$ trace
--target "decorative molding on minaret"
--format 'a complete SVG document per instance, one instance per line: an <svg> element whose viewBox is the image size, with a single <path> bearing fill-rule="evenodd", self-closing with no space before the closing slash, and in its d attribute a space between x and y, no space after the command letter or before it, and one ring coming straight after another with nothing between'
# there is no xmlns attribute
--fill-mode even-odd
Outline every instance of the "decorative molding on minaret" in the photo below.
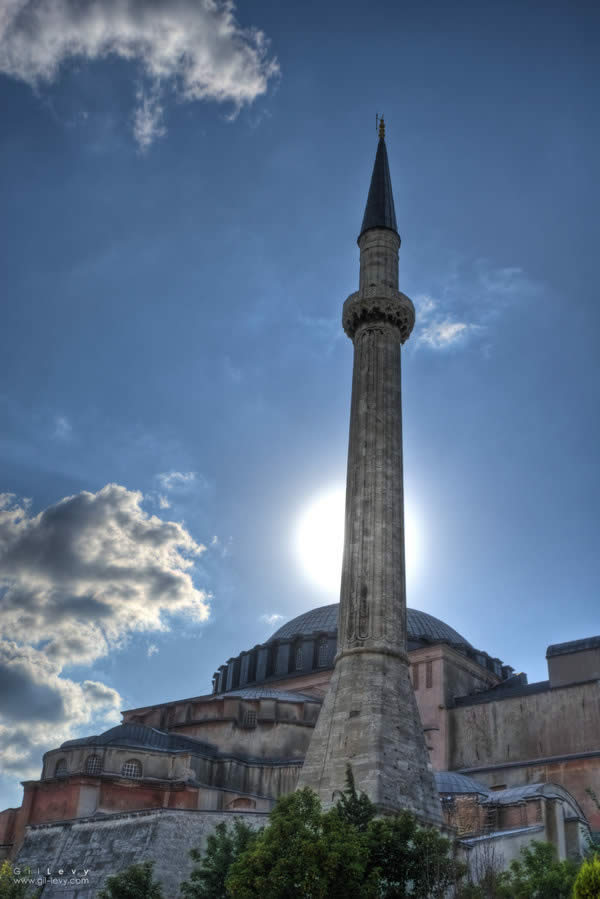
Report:
<svg viewBox="0 0 600 899"><path fill-rule="evenodd" d="M409 809L424 823L441 825L441 808L410 677L406 647L406 612L400 346L409 338L416 317L411 300L398 290L398 252L400 248L383 127L380 123L380 135L367 204L358 243L360 250L359 290L345 301L342 326L355 345L346 494L345 536L338 632L338 649L333 675L304 763L299 785L313 787L327 806L345 786L346 766L351 764L358 789L365 792L383 814Z"/></svg>

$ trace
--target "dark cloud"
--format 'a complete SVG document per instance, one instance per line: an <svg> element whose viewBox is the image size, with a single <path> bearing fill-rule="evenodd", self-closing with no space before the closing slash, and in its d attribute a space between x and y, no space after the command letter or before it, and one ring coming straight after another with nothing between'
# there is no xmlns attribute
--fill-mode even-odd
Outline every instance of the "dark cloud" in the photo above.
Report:
<svg viewBox="0 0 600 899"><path fill-rule="evenodd" d="M10 666L0 662L0 715L8 721L59 721L64 718L64 704L62 696L58 692L47 685L35 682L31 677L31 673L25 668L18 666Z"/></svg>
<svg viewBox="0 0 600 899"><path fill-rule="evenodd" d="M180 524L149 515L141 508L142 494L112 483L96 493L85 492L66 498L32 517L27 503L18 503L13 495L0 495L0 606L2 630L0 641L0 743L4 768L24 777L38 775L42 751L70 737L91 721L114 724L121 701L117 692L108 685L88 680L78 683L65 676L64 669L88 664L118 646L134 631L165 630L171 613L185 614L201 621L208 616L207 594L195 587L191 574L194 558L204 550ZM19 727L20 739L15 740L15 725Z"/></svg>

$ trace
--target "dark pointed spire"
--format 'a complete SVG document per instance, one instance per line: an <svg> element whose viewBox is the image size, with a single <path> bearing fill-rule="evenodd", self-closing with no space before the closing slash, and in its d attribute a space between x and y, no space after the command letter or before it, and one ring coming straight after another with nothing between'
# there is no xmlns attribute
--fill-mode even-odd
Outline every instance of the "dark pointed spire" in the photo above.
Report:
<svg viewBox="0 0 600 899"><path fill-rule="evenodd" d="M385 142L385 125L382 117L379 121L379 141L364 215L359 239L365 231L374 228L387 228L398 233L387 153Z"/></svg>

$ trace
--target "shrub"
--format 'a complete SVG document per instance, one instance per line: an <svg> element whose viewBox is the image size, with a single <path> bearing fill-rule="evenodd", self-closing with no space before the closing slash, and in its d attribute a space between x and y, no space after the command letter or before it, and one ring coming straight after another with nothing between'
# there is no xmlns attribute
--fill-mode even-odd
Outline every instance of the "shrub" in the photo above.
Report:
<svg viewBox="0 0 600 899"><path fill-rule="evenodd" d="M231 830L225 822L219 822L214 833L208 837L206 850L203 854L197 849L191 849L190 856L199 865L193 869L188 882L181 883L181 892L185 899L225 899L228 895L225 884L229 869L241 854L246 851L257 834L240 818L235 818Z"/></svg>
<svg viewBox="0 0 600 899"><path fill-rule="evenodd" d="M570 899L578 869L577 864L569 860L558 861L554 846L549 843L534 841L529 845L521 850L520 858L512 861L507 872L500 875L500 895L510 899L562 899Z"/></svg>
<svg viewBox="0 0 600 899"><path fill-rule="evenodd" d="M17 882L13 873L13 869L11 864L7 859L0 865L0 899L23 899L27 894L27 884Z"/></svg>
<svg viewBox="0 0 600 899"><path fill-rule="evenodd" d="M573 895L574 899L598 899L600 896L600 859L596 854L594 857L584 861L578 873L574 884Z"/></svg>
<svg viewBox="0 0 600 899"><path fill-rule="evenodd" d="M98 899L163 899L162 889L159 883L153 880L153 862L149 861L139 864L135 864L114 875L107 878L104 888L98 893Z"/></svg>

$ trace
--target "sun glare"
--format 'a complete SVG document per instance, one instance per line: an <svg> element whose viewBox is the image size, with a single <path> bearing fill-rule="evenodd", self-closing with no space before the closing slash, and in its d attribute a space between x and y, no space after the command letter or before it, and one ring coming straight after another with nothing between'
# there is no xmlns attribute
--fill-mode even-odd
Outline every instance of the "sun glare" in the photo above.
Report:
<svg viewBox="0 0 600 899"><path fill-rule="evenodd" d="M337 599L340 587L343 550L344 526L345 488L336 486L314 496L303 509L296 529L295 550L301 567L305 575L315 587ZM405 507L405 536L407 576L410 580L414 575L418 560L418 543L415 522L410 509Z"/></svg>

